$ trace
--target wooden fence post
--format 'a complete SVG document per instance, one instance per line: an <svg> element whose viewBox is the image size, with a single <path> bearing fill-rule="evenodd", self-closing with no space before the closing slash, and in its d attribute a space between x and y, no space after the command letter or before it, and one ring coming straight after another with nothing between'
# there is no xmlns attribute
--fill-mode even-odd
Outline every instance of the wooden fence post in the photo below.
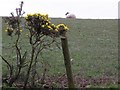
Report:
<svg viewBox="0 0 120 90"><path fill-rule="evenodd" d="M69 55L68 43L66 35L63 36L65 37L61 37L62 48L64 57L64 60L66 71L68 82L68 88L75 88L74 82L73 81L73 77L71 67L70 54Z"/></svg>

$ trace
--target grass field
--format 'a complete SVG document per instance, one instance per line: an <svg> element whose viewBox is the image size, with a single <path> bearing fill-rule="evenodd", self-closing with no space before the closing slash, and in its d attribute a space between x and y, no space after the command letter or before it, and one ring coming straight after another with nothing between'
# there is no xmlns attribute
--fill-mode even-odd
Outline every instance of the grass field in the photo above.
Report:
<svg viewBox="0 0 120 90"><path fill-rule="evenodd" d="M51 22L55 23L56 25L60 23L65 23L70 29L67 33L71 60L72 65L72 69L74 76L85 78L90 78L107 77L112 78L115 80L117 79L118 75L118 22L117 20L99 19L76 19L78 20L72 19L58 19L54 18L50 20L52 21ZM44 62L47 63L47 69L48 67L47 75L51 76L56 75L61 75L65 73L64 61L63 59L62 50L61 50L56 47L51 47L51 50L53 51L45 51L43 52ZM5 58L9 59L10 62L14 64L15 60L14 61L15 55L12 53L16 51L10 48L12 47L11 44L14 40L16 38L12 37L8 37L5 32L5 26L3 21L3 28L2 37L3 43L2 41L3 46L2 51ZM27 37L26 35L27 31L25 29L23 32L23 35L21 39L22 44L21 44L23 52L25 49L29 50L29 46L26 42ZM3 76L5 76L7 72L7 68L3 61ZM41 64L38 64L38 71L40 72L43 70ZM58 42L60 42L60 39L58 39Z"/></svg>

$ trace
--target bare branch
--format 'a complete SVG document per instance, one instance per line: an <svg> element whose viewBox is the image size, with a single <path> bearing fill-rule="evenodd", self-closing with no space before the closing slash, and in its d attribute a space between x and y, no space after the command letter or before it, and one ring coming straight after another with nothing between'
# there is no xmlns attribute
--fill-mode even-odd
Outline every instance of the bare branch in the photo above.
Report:
<svg viewBox="0 0 120 90"><path fill-rule="evenodd" d="M13 72L13 68L7 60L1 55L0 56L4 62L8 65L10 73L10 76L8 77L11 77Z"/></svg>

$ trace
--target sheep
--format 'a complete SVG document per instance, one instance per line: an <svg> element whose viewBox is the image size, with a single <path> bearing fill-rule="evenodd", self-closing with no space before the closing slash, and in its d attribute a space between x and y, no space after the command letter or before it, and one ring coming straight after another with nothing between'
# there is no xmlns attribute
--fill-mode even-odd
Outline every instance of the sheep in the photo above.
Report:
<svg viewBox="0 0 120 90"><path fill-rule="evenodd" d="M73 14L71 14L68 12L64 15L66 15L66 18L74 18L75 20L76 16Z"/></svg>

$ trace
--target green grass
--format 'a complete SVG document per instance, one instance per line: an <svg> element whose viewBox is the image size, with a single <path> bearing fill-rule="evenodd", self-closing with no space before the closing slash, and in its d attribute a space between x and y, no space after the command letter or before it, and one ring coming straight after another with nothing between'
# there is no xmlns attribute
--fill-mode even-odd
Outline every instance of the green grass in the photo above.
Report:
<svg viewBox="0 0 120 90"><path fill-rule="evenodd" d="M69 46L70 56L72 60L73 58L72 64L73 75L79 74L80 76L89 77L112 76L117 77L118 71L118 22L117 20L99 19L91 20L93 19L76 19L78 20L72 19L58 19L55 18L51 19L51 22L56 24L56 25L60 23L65 23L70 29L67 33ZM49 64L48 67L49 70L48 70L47 74L50 75L57 75L65 73L64 61L63 58L62 51L55 47L51 47L52 51L44 51L43 55L44 59L45 62ZM9 47L11 47L10 44L11 43L13 42L15 38L8 37L4 31L5 27L3 23L3 33L2 31L3 39L3 43L2 41L3 47L3 55L4 57L9 59L11 63L13 63L14 65L15 59L14 61L15 56L12 52L16 52ZM22 49L22 50L26 50L25 49L29 50L29 45L26 43L27 37L25 34L27 33L27 31L23 31L23 35L21 39L22 45L21 43ZM6 69L4 62L3 64L3 74L4 76L7 71L7 67ZM38 70L40 73L42 69L43 71L41 64L39 64L38 66ZM58 39L58 42L60 42L60 39Z"/></svg>
<svg viewBox="0 0 120 90"><path fill-rule="evenodd" d="M86 76L92 76L101 75L105 74L112 75L117 73L118 59L118 31L117 20L74 20L68 19L70 20L58 19L53 19L52 22L55 23L61 23L63 22L69 26L70 30L68 33L69 44L70 54L71 52L71 57L73 60L73 71L74 73L78 73Z"/></svg>

